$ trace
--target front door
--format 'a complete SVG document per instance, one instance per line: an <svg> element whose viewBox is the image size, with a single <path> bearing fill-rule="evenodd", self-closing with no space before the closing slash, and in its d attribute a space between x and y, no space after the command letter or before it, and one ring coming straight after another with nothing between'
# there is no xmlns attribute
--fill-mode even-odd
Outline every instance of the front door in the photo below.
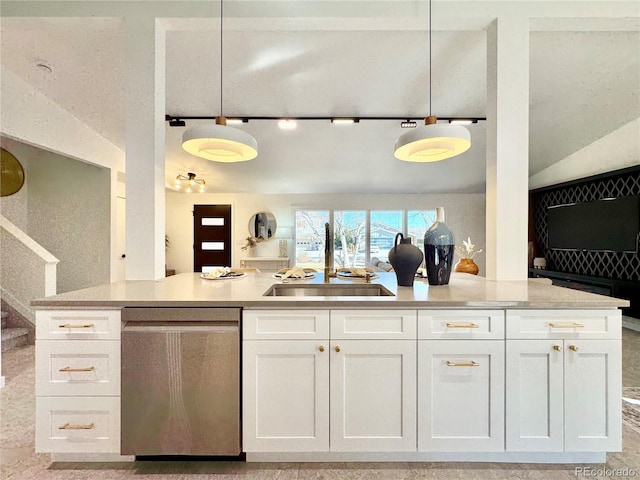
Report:
<svg viewBox="0 0 640 480"><path fill-rule="evenodd" d="M194 205L194 272L206 272L218 267L231 266L231 205Z"/></svg>

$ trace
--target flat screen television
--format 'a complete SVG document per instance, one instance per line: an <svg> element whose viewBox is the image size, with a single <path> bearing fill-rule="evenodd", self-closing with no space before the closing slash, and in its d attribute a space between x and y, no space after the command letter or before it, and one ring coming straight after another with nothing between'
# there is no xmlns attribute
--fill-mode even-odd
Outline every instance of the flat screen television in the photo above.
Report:
<svg viewBox="0 0 640 480"><path fill-rule="evenodd" d="M640 252L640 195L636 195L578 203L550 206L547 211L548 249L600 251L629 252Z"/></svg>

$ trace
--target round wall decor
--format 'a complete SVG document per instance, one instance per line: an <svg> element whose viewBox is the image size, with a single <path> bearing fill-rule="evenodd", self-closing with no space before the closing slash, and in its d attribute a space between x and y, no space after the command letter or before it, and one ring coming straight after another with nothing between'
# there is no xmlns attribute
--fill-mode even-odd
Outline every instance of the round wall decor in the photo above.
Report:
<svg viewBox="0 0 640 480"><path fill-rule="evenodd" d="M22 166L13 154L2 148L0 148L0 195L2 197L11 195L19 191L23 186L25 179L24 171Z"/></svg>

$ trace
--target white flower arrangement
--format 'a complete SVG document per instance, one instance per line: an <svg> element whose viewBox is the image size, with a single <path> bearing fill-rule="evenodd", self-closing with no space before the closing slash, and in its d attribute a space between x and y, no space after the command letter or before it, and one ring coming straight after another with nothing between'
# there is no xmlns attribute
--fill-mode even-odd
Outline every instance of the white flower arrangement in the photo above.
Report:
<svg viewBox="0 0 640 480"><path fill-rule="evenodd" d="M463 241L463 247L458 246L454 247L456 252L460 258L473 259L475 256L483 251L483 249L476 250L476 246L472 243L470 237L468 237L467 241Z"/></svg>

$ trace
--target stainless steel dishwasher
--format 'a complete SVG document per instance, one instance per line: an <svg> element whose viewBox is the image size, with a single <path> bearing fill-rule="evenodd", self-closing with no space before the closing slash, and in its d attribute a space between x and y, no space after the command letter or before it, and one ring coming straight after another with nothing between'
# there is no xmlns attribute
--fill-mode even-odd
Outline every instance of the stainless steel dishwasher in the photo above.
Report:
<svg viewBox="0 0 640 480"><path fill-rule="evenodd" d="M240 391L239 322L241 310L234 308L142 308L128 307L122 309L122 319L125 323L122 331L121 404L121 454L138 456L187 455L235 456L241 453L240 430Z"/></svg>

